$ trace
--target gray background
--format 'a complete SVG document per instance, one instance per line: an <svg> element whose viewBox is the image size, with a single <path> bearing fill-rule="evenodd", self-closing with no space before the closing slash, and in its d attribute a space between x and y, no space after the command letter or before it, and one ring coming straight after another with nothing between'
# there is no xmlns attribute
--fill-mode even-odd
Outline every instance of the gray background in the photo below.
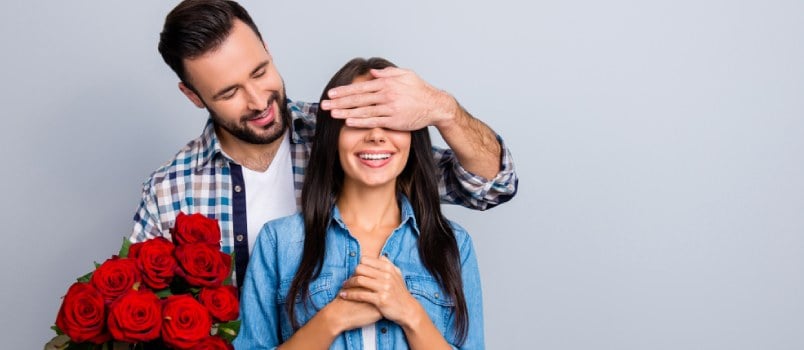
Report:
<svg viewBox="0 0 804 350"><path fill-rule="evenodd" d="M484 289L487 345L492 349L804 349L804 10L802 1L453 1L252 1L242 1L263 31L293 99L315 100L333 72L353 56L385 56L457 96L467 109L496 129L512 149L521 181L520 192L512 202L483 214L449 206L447 214L472 232L479 256ZM201 130L206 116L179 93L175 78L156 52L158 31L174 1L48 1L5 2L0 17L1 41L2 157L2 271L0 331L4 349L38 349L49 338L61 297L72 280L115 252L129 231L143 178Z"/></svg>

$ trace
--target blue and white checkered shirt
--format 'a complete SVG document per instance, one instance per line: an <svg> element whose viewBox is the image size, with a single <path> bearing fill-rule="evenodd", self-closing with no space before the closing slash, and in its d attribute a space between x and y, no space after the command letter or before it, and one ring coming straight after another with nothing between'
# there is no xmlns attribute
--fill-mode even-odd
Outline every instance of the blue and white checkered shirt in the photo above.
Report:
<svg viewBox="0 0 804 350"><path fill-rule="evenodd" d="M246 219L245 187L241 167L223 153L212 123L208 121L201 136L191 141L175 155L173 159L153 172L143 185L142 200L134 217L134 228L130 240L136 243L159 236L171 237L169 232L179 211L189 214L199 213L219 221L222 235L221 249L226 253L235 252L237 282L241 281L249 258ZM433 155L441 172L439 186L442 202L456 204L479 210L485 210L507 201L515 195L518 182L510 153L498 137L503 150L501 160L501 170L494 179L488 180L470 173L461 166L452 150L433 148ZM301 190L310 150L318 104L286 100L292 118L290 147L297 207L300 203Z"/></svg>

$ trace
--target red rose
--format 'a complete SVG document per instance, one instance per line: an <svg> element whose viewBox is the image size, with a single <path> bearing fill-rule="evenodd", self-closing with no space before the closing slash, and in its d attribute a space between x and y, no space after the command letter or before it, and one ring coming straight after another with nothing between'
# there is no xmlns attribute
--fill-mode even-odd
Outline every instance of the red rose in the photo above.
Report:
<svg viewBox="0 0 804 350"><path fill-rule="evenodd" d="M153 292L144 290L130 290L110 305L110 310L108 318L108 328L113 338L118 341L135 343L136 342L144 342L153 340L159 338L162 321L162 307L158 297Z"/></svg>
<svg viewBox="0 0 804 350"><path fill-rule="evenodd" d="M220 227L217 220L211 219L199 214L186 215L180 211L177 217L172 231L171 232L174 242L178 245L197 243L204 243L213 245L219 248L221 239Z"/></svg>
<svg viewBox="0 0 804 350"><path fill-rule="evenodd" d="M109 340L110 336L105 330L105 303L103 295L90 284L77 282L72 285L68 290L64 298L56 320L57 327L63 332L70 337L73 342L78 343L88 342L100 344Z"/></svg>
<svg viewBox="0 0 804 350"><path fill-rule="evenodd" d="M120 296L133 288L134 284L141 281L141 276L134 259L120 258L115 256L107 260L93 272L90 282L104 297L107 304L110 303Z"/></svg>
<svg viewBox="0 0 804 350"><path fill-rule="evenodd" d="M168 287L175 274L177 263L173 255L175 247L170 241L163 237L158 237L144 242L132 244L129 251L129 258L134 259L138 267L141 272L144 283L149 287L155 290L160 290Z"/></svg>
<svg viewBox="0 0 804 350"><path fill-rule="evenodd" d="M192 286L204 287L221 286L231 270L231 256L221 252L216 248L206 244L186 244L177 246L175 253L180 269L176 272L184 278Z"/></svg>
<svg viewBox="0 0 804 350"><path fill-rule="evenodd" d="M215 336L209 336L204 339L193 347L190 349L195 350L234 350L234 346L224 341L221 337Z"/></svg>
<svg viewBox="0 0 804 350"><path fill-rule="evenodd" d="M220 287L213 287L203 288L199 293L198 298L201 304L207 308L214 319L218 322L227 322L239 318L239 303L237 295L237 289L233 286L222 286Z"/></svg>
<svg viewBox="0 0 804 350"><path fill-rule="evenodd" d="M210 331L212 324L212 319L207 309L191 296L186 294L169 296L164 302L163 311L162 338L166 344L177 349L190 349L202 340L210 335Z"/></svg>

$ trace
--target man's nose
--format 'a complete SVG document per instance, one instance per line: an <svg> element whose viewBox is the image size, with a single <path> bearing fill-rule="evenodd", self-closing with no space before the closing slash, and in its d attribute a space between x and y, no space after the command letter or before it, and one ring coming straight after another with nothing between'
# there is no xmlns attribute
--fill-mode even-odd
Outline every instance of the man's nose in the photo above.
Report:
<svg viewBox="0 0 804 350"><path fill-rule="evenodd" d="M268 96L262 96L264 95L261 90L254 86L250 85L245 87L245 92L247 96L248 108L254 111L264 111L267 107Z"/></svg>

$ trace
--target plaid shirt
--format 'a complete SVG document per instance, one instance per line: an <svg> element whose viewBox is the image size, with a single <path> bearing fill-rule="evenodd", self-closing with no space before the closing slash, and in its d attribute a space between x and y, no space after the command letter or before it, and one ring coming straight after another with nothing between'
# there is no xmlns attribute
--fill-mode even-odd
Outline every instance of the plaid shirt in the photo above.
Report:
<svg viewBox="0 0 804 350"><path fill-rule="evenodd" d="M156 170L143 184L142 200L134 217L134 230L129 240L139 242L159 236L171 237L169 231L179 211L189 214L199 213L219 221L222 236L221 249L226 253L235 252L237 281L241 282L248 260L245 190L241 167L223 153L212 123L208 121L201 136L191 141L170 161ZM494 179L488 180L470 173L461 166L451 150L434 148L432 153L441 172L439 186L442 202L462 205L472 209L485 210L507 201L515 195L518 182L510 153L498 135L502 149L501 170ZM288 101L287 105L292 117L290 147L297 209L300 205L301 189L309 156L318 104Z"/></svg>

